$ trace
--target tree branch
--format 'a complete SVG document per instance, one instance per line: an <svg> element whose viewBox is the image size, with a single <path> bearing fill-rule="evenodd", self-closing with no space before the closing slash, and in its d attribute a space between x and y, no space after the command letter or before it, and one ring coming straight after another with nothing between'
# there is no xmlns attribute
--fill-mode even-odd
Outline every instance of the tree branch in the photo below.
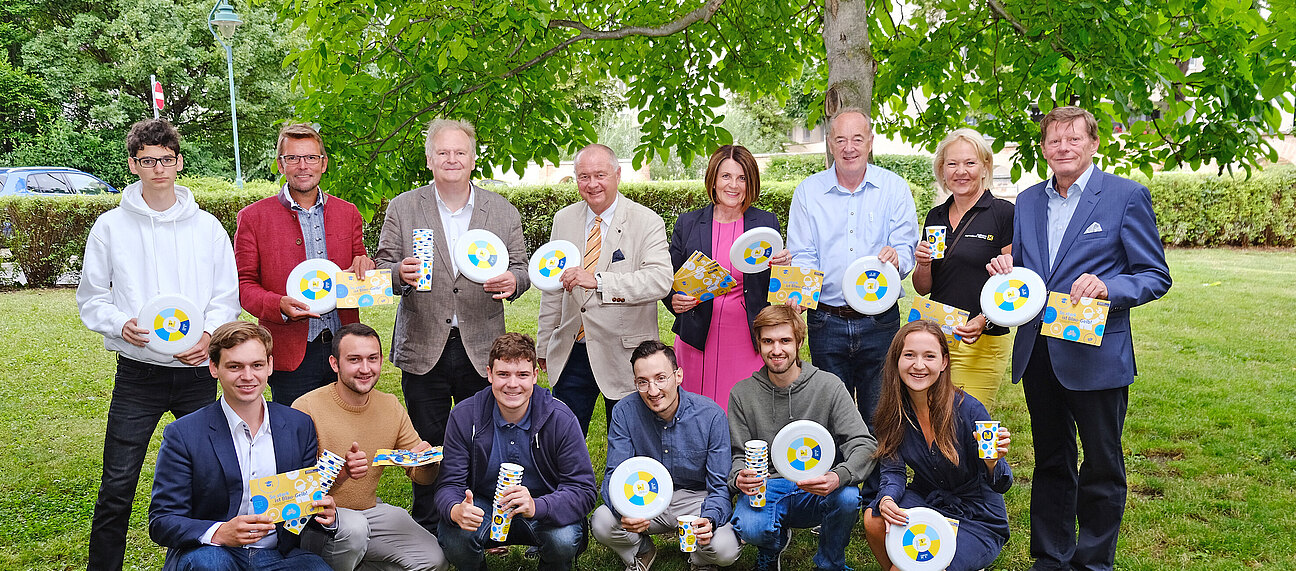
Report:
<svg viewBox="0 0 1296 571"><path fill-rule="evenodd" d="M662 37L676 33L699 21L709 20L719 9L726 0L708 0L705 4L673 22L657 27L634 26L604 31L592 29L582 23L570 20L550 20L549 28L568 28L579 30L579 34L563 41L524 63L495 78L489 79L457 93L448 94L412 114L387 136L379 140L360 143L364 145L375 145L374 153L380 153L386 143L423 115L444 104L452 97L461 97L480 90L493 81L510 79L558 53L574 43L584 40L605 40L620 39L634 35L653 37Z"/></svg>
<svg viewBox="0 0 1296 571"><path fill-rule="evenodd" d="M1021 36L1032 41L1036 41L1040 40L1040 36L1031 36L1027 27L1010 14L1002 4L997 0L987 0L987 4L999 19L1000 18L1004 20ZM1070 51L1066 49L1060 42L1054 40L1050 42L1050 47L1066 58L1074 62L1077 60L1076 56Z"/></svg>
<svg viewBox="0 0 1296 571"><path fill-rule="evenodd" d="M658 27L631 26L612 30L595 30L578 21L556 19L549 22L549 28L564 27L574 29L581 33L574 39L608 40L625 38L634 35L652 37L662 37L671 35L678 32L699 21L709 20L726 0L708 0L704 5L674 21Z"/></svg>

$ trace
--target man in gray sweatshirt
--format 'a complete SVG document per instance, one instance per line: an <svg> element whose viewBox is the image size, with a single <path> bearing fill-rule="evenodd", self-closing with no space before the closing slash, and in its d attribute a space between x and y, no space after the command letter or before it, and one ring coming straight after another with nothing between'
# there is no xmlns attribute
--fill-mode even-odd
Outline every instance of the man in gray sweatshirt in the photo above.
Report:
<svg viewBox="0 0 1296 571"><path fill-rule="evenodd" d="M734 529L744 541L758 546L757 571L780 570L780 557L790 540L792 528L822 525L818 551L814 558L815 569L834 570L846 569L845 548L858 517L861 494L859 486L874 469L876 441L870 433L844 384L835 375L799 361L798 354L807 329L796 309L781 304L763 308L752 325L765 366L731 389L728 412L731 437L732 464L728 478L730 485L749 496L756 494L762 480L746 467L745 442L755 439L772 443L777 433L790 422L807 419L820 424L829 431L837 448L833 469L821 476L791 483L772 470L766 479L766 505L754 508L742 498L735 504Z"/></svg>

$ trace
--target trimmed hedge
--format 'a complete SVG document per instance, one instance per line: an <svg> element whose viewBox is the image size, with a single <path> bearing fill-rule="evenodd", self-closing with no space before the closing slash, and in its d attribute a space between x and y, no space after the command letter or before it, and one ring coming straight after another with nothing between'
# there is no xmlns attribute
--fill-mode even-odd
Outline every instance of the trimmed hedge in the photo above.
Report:
<svg viewBox="0 0 1296 571"><path fill-rule="evenodd" d="M763 181L782 181L799 182L808 176L824 169L825 160L822 155L801 154L803 155L785 155L772 157L761 175ZM871 163L892 171L914 184L928 186L935 185L935 178L932 167L933 157L929 155L906 155L880 154L873 156Z"/></svg>
<svg viewBox="0 0 1296 571"><path fill-rule="evenodd" d="M1296 167L1285 165L1269 168L1251 178L1172 173L1156 175L1149 183L1163 243L1178 246L1296 246ZM95 218L118 204L118 197L109 195L50 199L19 197L0 198L0 208L15 232L5 240L32 287L49 287L62 272L79 269L79 258ZM524 236L530 252L548 240L554 212L580 199L574 184L503 188L498 190L523 214ZM668 181L647 183L624 183L620 189L625 195L661 214L669 233L679 215L707 204L701 181ZM227 180L188 178L180 182L194 190L199 206L216 216L232 236L238 211L247 204L276 192L278 187L270 182L254 182L238 192ZM787 212L796 182L777 181L764 183L757 206L776 214L785 233ZM935 193L929 181L910 183L920 221L931 206ZM386 203L365 226L365 242L370 251L375 252ZM925 158L907 162L914 169L925 163L930 180L930 164Z"/></svg>

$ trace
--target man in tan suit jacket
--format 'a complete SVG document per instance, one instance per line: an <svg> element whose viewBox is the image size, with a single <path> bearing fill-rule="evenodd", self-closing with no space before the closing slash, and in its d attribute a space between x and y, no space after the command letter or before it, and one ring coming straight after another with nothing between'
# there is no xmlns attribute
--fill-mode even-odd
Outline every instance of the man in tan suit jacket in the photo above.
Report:
<svg viewBox="0 0 1296 571"><path fill-rule="evenodd" d="M426 157L435 183L396 196L387 208L375 262L380 269L391 269L401 298L395 322L390 360L402 371L402 388L412 423L423 439L434 445L442 444L451 406L489 386L485 378L489 350L494 340L505 332L503 299L516 300L529 286L526 254L519 213L504 197L471 184L471 175L475 167L476 138L473 126L465 121L435 120L428 127ZM509 271L482 284L471 281L454 267L452 252L455 241L469 229L485 229L502 238L509 252ZM432 229L434 237L433 274L430 291L416 291L421 261L414 256L413 235L414 229ZM434 531L437 522L433 486L415 484L411 513L420 524Z"/></svg>
<svg viewBox="0 0 1296 571"><path fill-rule="evenodd" d="M659 338L656 302L668 294L673 278L664 223L658 214L618 194L620 170L614 151L603 145L593 144L582 149L575 157L575 173L582 202L565 207L554 216L550 240L564 240L589 247L593 229L597 224L597 263L588 268L595 251L585 251L584 266L565 269L561 277L564 291L544 294L538 324L538 353L540 366L548 372L554 395L573 410L587 435L597 396L602 393L608 415L616 401L635 392L629 355L640 342Z"/></svg>

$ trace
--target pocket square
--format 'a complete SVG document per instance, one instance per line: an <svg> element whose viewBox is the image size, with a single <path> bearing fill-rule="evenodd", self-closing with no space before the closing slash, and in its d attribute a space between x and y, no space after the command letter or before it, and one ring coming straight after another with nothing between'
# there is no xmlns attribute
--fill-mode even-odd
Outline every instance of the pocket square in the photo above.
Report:
<svg viewBox="0 0 1296 571"><path fill-rule="evenodd" d="M613 252L611 259L611 262L623 261L626 258L620 249L618 249Z"/></svg>
<svg viewBox="0 0 1296 571"><path fill-rule="evenodd" d="M1084 232L1084 234L1088 234L1102 232L1102 226L1097 222L1093 222Z"/></svg>

